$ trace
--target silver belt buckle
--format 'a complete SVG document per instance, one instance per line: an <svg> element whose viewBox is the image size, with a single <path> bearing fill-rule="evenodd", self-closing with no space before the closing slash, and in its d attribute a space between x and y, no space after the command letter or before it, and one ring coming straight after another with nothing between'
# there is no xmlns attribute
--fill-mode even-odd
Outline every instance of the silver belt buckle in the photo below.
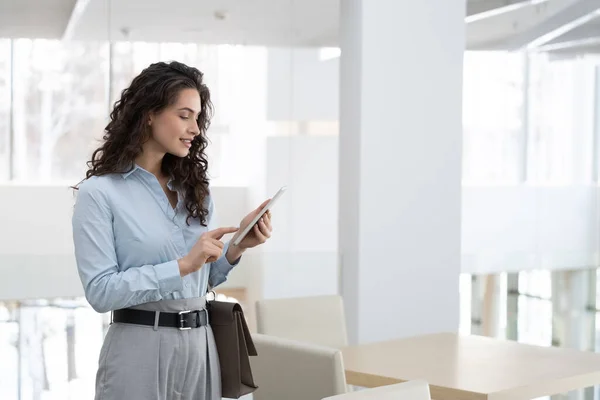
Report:
<svg viewBox="0 0 600 400"><path fill-rule="evenodd" d="M185 321L183 315L188 314L192 311L191 310L187 310L185 311L181 311L177 314L179 314L179 325L178 329L183 331L184 330L190 330L193 328L189 327L185 327L183 326Z"/></svg>

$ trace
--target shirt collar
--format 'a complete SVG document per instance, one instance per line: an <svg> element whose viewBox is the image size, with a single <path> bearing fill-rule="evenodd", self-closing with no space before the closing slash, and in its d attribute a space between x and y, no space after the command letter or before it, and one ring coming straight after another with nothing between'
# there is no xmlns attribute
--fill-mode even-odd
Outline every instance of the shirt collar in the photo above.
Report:
<svg viewBox="0 0 600 400"><path fill-rule="evenodd" d="M133 166L128 172L122 173L122 177L125 179L126 179L137 170L141 168L136 164L133 165Z"/></svg>
<svg viewBox="0 0 600 400"><path fill-rule="evenodd" d="M152 176L154 176L152 174L145 170L143 168L136 164L134 164L132 168L127 172L121 174L124 179L126 179L136 171L141 170ZM171 177L167 183L167 188L168 186L169 190L175 191L176 190L173 183L173 179Z"/></svg>

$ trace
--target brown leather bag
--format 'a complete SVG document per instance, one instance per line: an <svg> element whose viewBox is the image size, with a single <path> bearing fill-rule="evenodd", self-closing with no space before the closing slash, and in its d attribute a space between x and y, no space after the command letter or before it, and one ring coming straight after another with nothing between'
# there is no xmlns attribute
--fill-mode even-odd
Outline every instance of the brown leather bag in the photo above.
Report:
<svg viewBox="0 0 600 400"><path fill-rule="evenodd" d="M212 300L207 302L207 308L209 315L209 321L213 331L220 362L222 393L223 397L235 399L255 391L258 387L254 382L250 365L249 356L257 356L257 352L245 320L241 305L236 303Z"/></svg>

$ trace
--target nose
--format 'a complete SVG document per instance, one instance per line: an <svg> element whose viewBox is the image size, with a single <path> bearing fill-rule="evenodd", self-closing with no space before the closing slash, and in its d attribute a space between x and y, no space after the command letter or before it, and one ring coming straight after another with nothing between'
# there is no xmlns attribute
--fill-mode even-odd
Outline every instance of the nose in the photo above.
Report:
<svg viewBox="0 0 600 400"><path fill-rule="evenodd" d="M190 134L191 132L194 136L194 137L200 134L200 129L197 121L193 121L190 128Z"/></svg>

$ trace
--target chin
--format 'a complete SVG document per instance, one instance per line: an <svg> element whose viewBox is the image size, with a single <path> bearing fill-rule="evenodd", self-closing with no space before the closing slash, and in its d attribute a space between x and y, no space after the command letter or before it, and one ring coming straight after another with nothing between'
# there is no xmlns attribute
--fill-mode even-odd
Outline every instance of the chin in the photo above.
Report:
<svg viewBox="0 0 600 400"><path fill-rule="evenodd" d="M172 155L177 157L184 158L188 156L190 152L190 149L184 149L178 148L180 149L173 149L170 151L167 152Z"/></svg>
<svg viewBox="0 0 600 400"><path fill-rule="evenodd" d="M175 156L180 158L184 158L188 156L189 154L189 150L187 151L182 151L172 152L171 154Z"/></svg>

